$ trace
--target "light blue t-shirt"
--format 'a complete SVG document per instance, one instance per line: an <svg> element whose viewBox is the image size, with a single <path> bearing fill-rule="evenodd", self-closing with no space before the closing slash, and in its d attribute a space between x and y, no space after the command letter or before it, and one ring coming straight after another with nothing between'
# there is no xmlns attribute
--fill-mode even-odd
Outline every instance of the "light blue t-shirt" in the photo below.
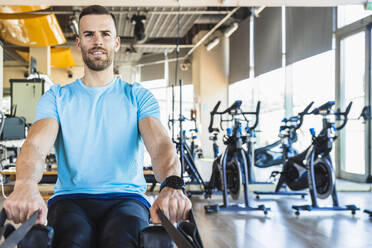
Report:
<svg viewBox="0 0 372 248"><path fill-rule="evenodd" d="M159 107L158 103L152 94L138 83L131 85L123 81L119 78L115 78L112 82L102 87L86 87L79 78L72 83L64 86L54 85L42 96L37 106L35 122L45 118L55 118L59 123L60 127L58 135L54 145L58 164L58 178L55 188L54 196L69 194L96 194L121 193L135 193L145 197L146 183L143 173L143 157L144 145L138 129L138 124L141 119L148 117L160 118Z"/></svg>

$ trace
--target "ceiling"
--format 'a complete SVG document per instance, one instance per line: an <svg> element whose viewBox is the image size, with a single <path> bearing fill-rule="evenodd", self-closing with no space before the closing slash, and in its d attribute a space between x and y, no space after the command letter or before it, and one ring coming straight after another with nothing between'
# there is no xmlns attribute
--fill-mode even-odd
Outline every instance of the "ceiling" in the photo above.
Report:
<svg viewBox="0 0 372 248"><path fill-rule="evenodd" d="M178 41L181 49L188 50L193 47L192 40L194 36L203 30L212 30L218 23L220 31L224 29L234 22L240 22L249 16L253 6L261 6L254 9L259 9L265 6L280 6L284 4L288 6L332 6L346 4L359 4L367 1L365 0L248 0L160 0L156 1L150 0L135 1L129 0L107 0L101 3L107 7L116 17L118 33L121 39L121 48L115 58L116 64L128 64L133 65L142 63L146 57L148 62L150 56L163 54L166 50L169 53L174 53ZM39 12L55 13L66 39L67 43L61 46L75 47L75 37L69 25L69 20L72 15L78 15L80 10L92 2L88 0L73 1L69 0L59 1L49 1L33 0L32 4L51 4L50 8ZM146 16L145 31L147 38L145 44L138 44L134 43L133 33L134 25L130 22L131 17L136 14L143 14ZM12 60L20 61L24 60L14 52L14 45L4 43L5 61ZM242 6L231 17L223 20L225 16L229 14L237 5ZM11 4L28 4L27 0L13 0ZM4 0L0 0L0 4L6 4ZM214 36L212 34L206 41L210 40ZM178 33L179 33L181 38L177 39ZM178 19L180 24L178 31Z"/></svg>
<svg viewBox="0 0 372 248"><path fill-rule="evenodd" d="M210 30L228 14L234 8L228 7L148 7L124 7L106 6L110 12L114 14L117 22L117 30L121 40L121 48L115 57L115 64L129 64L134 65L143 62L143 59L151 57L151 55L162 54L166 51L170 53L174 52L178 41L182 50L193 48L192 39L200 30ZM69 22L71 16L77 16L84 7L80 6L51 6L50 8L39 12L54 13L56 16L67 41L62 47L75 47L75 37L70 27ZM134 25L130 21L131 17L137 14L146 15L145 29L145 33L147 37L146 41L142 44L135 43L133 36ZM220 29L224 29L233 22L239 22L249 16L250 8L242 7L229 18L221 25ZM4 42L5 61L12 60L22 60L13 50L16 46ZM178 31L178 20L180 25ZM180 38L177 38L179 32Z"/></svg>

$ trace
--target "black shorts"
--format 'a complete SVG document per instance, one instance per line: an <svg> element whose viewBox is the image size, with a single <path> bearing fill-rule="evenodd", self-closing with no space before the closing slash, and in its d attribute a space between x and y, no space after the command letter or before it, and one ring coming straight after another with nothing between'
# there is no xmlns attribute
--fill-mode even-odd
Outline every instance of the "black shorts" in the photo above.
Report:
<svg viewBox="0 0 372 248"><path fill-rule="evenodd" d="M138 247L138 233L145 227L149 225L149 209L140 202L133 199L68 199L66 200L60 200L53 204L48 211L48 224L54 228L55 233L53 243L53 248L97 248L101 247L110 248Z"/></svg>

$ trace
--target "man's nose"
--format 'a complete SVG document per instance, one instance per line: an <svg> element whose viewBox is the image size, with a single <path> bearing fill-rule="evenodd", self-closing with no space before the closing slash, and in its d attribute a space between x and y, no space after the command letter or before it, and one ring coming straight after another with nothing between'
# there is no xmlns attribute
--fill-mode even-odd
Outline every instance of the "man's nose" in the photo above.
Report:
<svg viewBox="0 0 372 248"><path fill-rule="evenodd" d="M93 40L95 45L102 45L103 43L103 38L100 34L96 34L95 33L94 38Z"/></svg>

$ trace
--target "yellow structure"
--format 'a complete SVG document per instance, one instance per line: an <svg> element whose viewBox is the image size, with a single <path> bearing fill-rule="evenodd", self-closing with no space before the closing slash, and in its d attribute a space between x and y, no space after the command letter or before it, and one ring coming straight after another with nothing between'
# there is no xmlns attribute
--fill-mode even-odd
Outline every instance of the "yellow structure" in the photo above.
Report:
<svg viewBox="0 0 372 248"><path fill-rule="evenodd" d="M4 6L0 8L0 34L3 39L8 42L19 46L32 47L43 47L64 44L66 41L55 14L36 14L31 11L41 10L50 7L48 6Z"/></svg>
<svg viewBox="0 0 372 248"><path fill-rule="evenodd" d="M74 66L75 66L75 61L71 52L70 48L51 48L51 68L55 69L56 68L68 68ZM17 50L16 52L23 58L27 61L29 61L29 52L26 52Z"/></svg>

